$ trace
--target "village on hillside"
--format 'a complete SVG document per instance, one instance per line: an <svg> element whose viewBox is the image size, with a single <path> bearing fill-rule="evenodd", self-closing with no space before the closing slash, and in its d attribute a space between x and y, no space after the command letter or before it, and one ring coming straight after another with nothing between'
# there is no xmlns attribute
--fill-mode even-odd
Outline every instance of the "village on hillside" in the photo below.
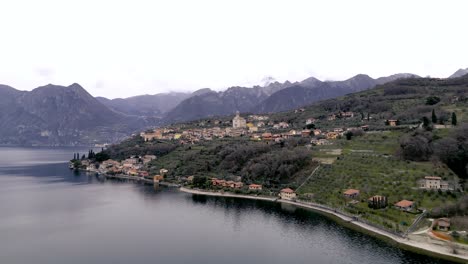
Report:
<svg viewBox="0 0 468 264"><path fill-rule="evenodd" d="M198 128L186 128L179 126L160 128L139 134L145 141L160 140L177 140L182 144L193 144L203 140L208 140L219 139L227 137L248 137L252 140L274 141L279 142L292 137L296 137L311 138L310 143L314 145L322 145L331 144L330 140L334 140L350 131L367 131L369 128L368 124L356 127L339 127L324 131L314 127L317 119L313 117L308 118L303 125L304 129L294 128L289 123L284 121L276 122L269 120L269 116L265 115L250 115L244 118L237 112L236 116L231 120L224 121L218 120L204 120L197 123ZM354 118L353 112L341 112L337 115L333 114L326 119L332 122L338 118L343 119L349 119ZM396 126L398 121L389 119L389 126ZM298 109L299 113L304 109Z"/></svg>
<svg viewBox="0 0 468 264"><path fill-rule="evenodd" d="M87 157L76 155L69 167L99 174L105 177L138 181L146 183L178 186L222 194L226 193L264 197L315 205L403 237L411 236L415 239L448 239L468 243L468 225L465 217L456 215L466 202L463 193L464 183L459 177L464 171L454 171L447 161L450 153L437 150L460 148L464 126L458 126L458 121L465 118L464 106L466 101L463 96L447 94L441 99L436 96L406 93L415 89L389 86L359 96L355 95L281 113L265 114L237 114L229 117L209 117L194 121L174 124L145 131L135 135L120 144L110 146L101 152ZM392 108L387 101L397 97L400 103ZM428 230L424 232L414 233L418 230Z"/></svg>

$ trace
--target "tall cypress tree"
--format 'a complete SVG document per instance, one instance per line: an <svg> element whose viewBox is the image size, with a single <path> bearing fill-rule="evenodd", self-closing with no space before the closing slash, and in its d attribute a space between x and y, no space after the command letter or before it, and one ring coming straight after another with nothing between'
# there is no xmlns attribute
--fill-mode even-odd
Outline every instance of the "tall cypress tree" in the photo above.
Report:
<svg viewBox="0 0 468 264"><path fill-rule="evenodd" d="M435 113L435 109L433 109L432 112L432 123L436 124L437 122L437 117Z"/></svg>
<svg viewBox="0 0 468 264"><path fill-rule="evenodd" d="M429 128L430 123L429 119L425 116L423 118L423 128L427 129L428 128Z"/></svg>
<svg viewBox="0 0 468 264"><path fill-rule="evenodd" d="M457 117L455 113L456 112L452 112L451 122L453 126L456 126L457 124Z"/></svg>

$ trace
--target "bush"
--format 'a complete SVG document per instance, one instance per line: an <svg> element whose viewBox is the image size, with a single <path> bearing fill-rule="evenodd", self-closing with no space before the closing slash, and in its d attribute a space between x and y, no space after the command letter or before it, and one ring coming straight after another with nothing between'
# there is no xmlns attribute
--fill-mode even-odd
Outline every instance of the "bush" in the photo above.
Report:
<svg viewBox="0 0 468 264"><path fill-rule="evenodd" d="M426 101L426 105L434 105L440 102L442 100L439 97L435 96L429 96L431 97L427 97Z"/></svg>
<svg viewBox="0 0 468 264"><path fill-rule="evenodd" d="M431 141L432 134L416 133L412 134L403 136L400 140L400 148L402 157L407 160L420 161L425 161L429 160L433 152Z"/></svg>

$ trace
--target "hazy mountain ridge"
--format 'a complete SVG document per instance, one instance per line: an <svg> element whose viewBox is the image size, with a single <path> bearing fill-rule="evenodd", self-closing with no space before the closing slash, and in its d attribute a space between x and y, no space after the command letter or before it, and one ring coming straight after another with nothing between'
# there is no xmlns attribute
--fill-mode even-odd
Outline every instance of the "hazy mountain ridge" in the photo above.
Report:
<svg viewBox="0 0 468 264"><path fill-rule="evenodd" d="M231 87L224 91L219 92L209 91L203 94L191 97L183 101L172 110L168 112L164 119L166 123L185 121L197 119L210 116L228 115L233 113L238 110L241 111L247 111L252 109L258 105L258 103L266 99L274 93L294 84L287 81L284 83L274 82L264 87L259 86L255 86L251 88L241 87Z"/></svg>
<svg viewBox="0 0 468 264"><path fill-rule="evenodd" d="M468 74L468 68L464 69L460 69L458 70L450 76L447 78L456 78L461 77L467 74Z"/></svg>
<svg viewBox="0 0 468 264"><path fill-rule="evenodd" d="M171 110L184 100L192 96L191 93L185 93L172 92L168 93L163 93L152 95L145 95L135 96L127 98L123 98L109 99L102 97L96 97L99 101L110 108L114 110L128 115L145 116L155 116L159 117Z"/></svg>
<svg viewBox="0 0 468 264"><path fill-rule="evenodd" d="M101 103L78 84L73 84L67 87L49 84L35 89L29 92L16 90L10 87L1 86L0 90L3 100L0 100L0 144L21 145L87 145L95 143L115 142L144 127L157 121L149 119L130 117L112 110Z"/></svg>
<svg viewBox="0 0 468 264"><path fill-rule="evenodd" d="M404 73L373 79L367 75L360 74L343 81L327 81L323 82L313 77L308 78L300 82L296 82L292 83L288 81L284 83L274 82L264 87L256 86L252 88L238 87L232 87L222 92L212 92L208 95L192 97L183 101L171 111L169 111L164 119L166 123L192 120L210 116L227 115L234 113L235 111L261 113L284 111L310 104L314 102L368 89L384 83L402 78L419 77L417 75Z"/></svg>
<svg viewBox="0 0 468 264"><path fill-rule="evenodd" d="M224 91L218 92L206 88L190 93L171 93L137 96L124 99L109 100L101 97L95 98L77 83L69 86L49 85L39 87L31 91L20 91L6 85L0 85L0 144L29 145L88 145L96 143L109 143L119 141L132 133L163 124L192 120L212 116L232 115L237 110L244 112L267 113L286 111L308 105L321 100L331 99L351 93L366 90L376 86L401 79L409 82L420 77L412 74L404 73L374 79L362 73L344 81L321 81L313 77L308 78L300 82L271 82L267 86L241 87L231 87Z"/></svg>

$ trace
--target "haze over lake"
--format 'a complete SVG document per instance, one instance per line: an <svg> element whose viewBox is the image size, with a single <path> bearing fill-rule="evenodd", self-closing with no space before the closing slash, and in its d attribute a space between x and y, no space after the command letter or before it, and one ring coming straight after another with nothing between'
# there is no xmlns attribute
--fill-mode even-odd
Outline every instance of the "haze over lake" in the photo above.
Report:
<svg viewBox="0 0 468 264"><path fill-rule="evenodd" d="M274 203L239 199L196 196L168 189L126 182L103 180L96 176L76 173L68 169L66 162L77 151L84 153L88 151L69 148L2 148L0 150L0 263L16 264L35 263L53 264L58 263L203 263L352 263L443 263L434 259L400 250L376 239L345 228L322 216L306 210Z"/></svg>

